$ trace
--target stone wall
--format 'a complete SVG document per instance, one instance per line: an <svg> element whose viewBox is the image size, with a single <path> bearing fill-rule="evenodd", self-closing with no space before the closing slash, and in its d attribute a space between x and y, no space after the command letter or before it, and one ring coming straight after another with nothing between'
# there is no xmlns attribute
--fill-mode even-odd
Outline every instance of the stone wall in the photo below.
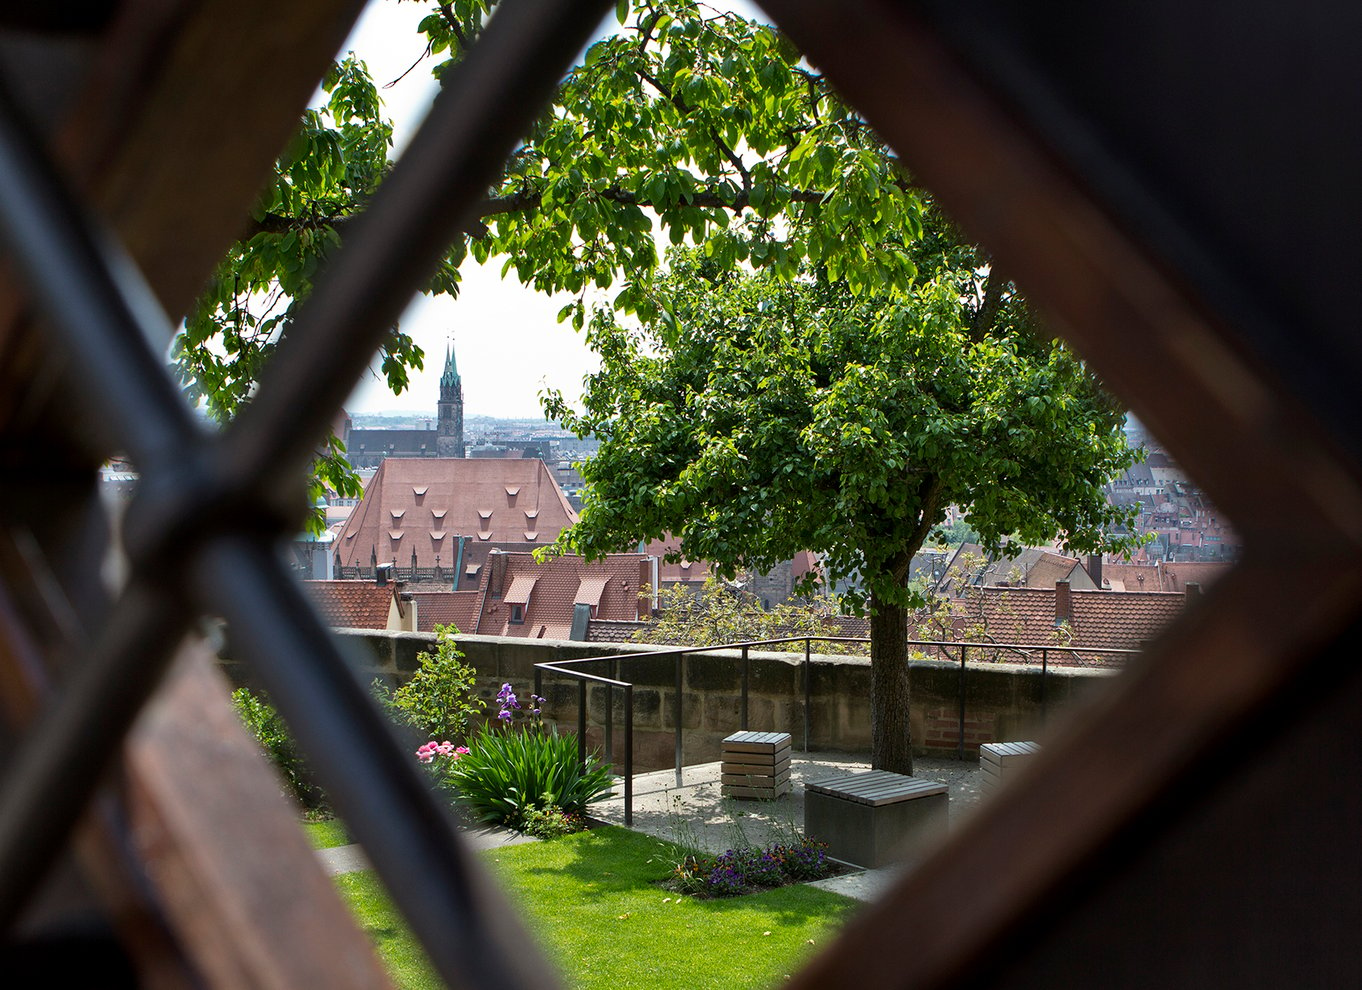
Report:
<svg viewBox="0 0 1362 990"><path fill-rule="evenodd" d="M676 674L674 657L628 657L655 651L649 646L463 636L458 642L478 674L479 693L490 702L503 682L510 682L523 699L532 691L536 663L611 654L621 659L622 679L634 683L634 752L637 771L674 766ZM1037 667L987 663L969 666L964 677L966 757L977 758L980 742L1033 739L1043 725L1041 672ZM684 763L717 760L724 737L740 728L741 689L740 652L719 651L684 658L681 689ZM815 654L810 660L808 740L813 750L870 751L869 659ZM805 727L803 654L752 653L749 660L749 729L791 732L797 750L803 746ZM933 660L912 663L912 733L917 753L956 754L959 740L960 671L957 665ZM342 640L367 680L375 676L397 684L418 668L417 654L433 645L432 634L343 629ZM1044 709L1050 719L1112 675L1110 671L1081 668L1051 668L1044 685ZM576 682L545 675L543 693L548 699L546 713L564 729L576 729L579 691ZM602 744L606 694L604 686L588 687L588 741L597 748ZM614 758L623 760L623 691L614 691ZM239 680L248 680L229 663L229 674ZM609 676L606 661L594 672Z"/></svg>

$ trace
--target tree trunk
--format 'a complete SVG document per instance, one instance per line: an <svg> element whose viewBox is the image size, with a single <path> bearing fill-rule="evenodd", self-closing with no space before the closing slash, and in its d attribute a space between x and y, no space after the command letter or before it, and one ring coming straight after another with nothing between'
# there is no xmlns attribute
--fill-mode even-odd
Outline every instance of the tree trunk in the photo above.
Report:
<svg viewBox="0 0 1362 990"><path fill-rule="evenodd" d="M872 596L870 625L872 686L870 699L872 730L872 765L876 769L911 775L913 767L909 714L910 692L906 625L908 612L904 606L880 602Z"/></svg>

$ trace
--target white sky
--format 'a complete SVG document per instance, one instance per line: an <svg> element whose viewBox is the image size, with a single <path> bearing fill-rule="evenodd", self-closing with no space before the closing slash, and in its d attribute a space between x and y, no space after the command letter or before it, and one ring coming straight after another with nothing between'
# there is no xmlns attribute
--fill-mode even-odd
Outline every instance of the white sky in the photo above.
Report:
<svg viewBox="0 0 1362 990"><path fill-rule="evenodd" d="M581 335L557 321L557 312L572 296L549 297L521 286L512 273L503 281L500 276L503 258L492 258L482 267L470 258L462 268L463 283L459 298L417 297L399 324L426 352L426 368L412 374L409 390L396 397L373 371L358 385L345 406L351 412L413 411L434 413L447 340L453 335L458 367L463 380L466 415L524 418L542 416L537 395L547 385L561 390L572 402L580 393L583 378L599 365ZM388 89L382 87L399 77L423 54L423 42L415 27L431 8L425 4L372 0L345 46L366 62L380 90L387 114L394 122L397 155L409 139L437 90L426 62ZM755 19L760 16L748 3L730 1L717 4Z"/></svg>

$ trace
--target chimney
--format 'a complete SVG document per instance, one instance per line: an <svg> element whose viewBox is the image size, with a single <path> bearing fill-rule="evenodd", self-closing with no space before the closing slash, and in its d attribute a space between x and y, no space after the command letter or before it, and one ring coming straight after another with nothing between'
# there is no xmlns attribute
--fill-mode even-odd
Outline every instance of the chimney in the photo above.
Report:
<svg viewBox="0 0 1362 990"><path fill-rule="evenodd" d="M638 582L636 604L636 617L640 620L653 614L657 591L657 560L653 557L645 557L639 560Z"/></svg>
<svg viewBox="0 0 1362 990"><path fill-rule="evenodd" d="M1089 554L1087 566L1087 570L1095 585L1099 589L1103 588L1102 559L1102 554Z"/></svg>
<svg viewBox="0 0 1362 990"><path fill-rule="evenodd" d="M503 588L506 564L503 552L495 547L489 551L486 561L488 588L488 593L492 599L500 599L504 592Z"/></svg>
<svg viewBox="0 0 1362 990"><path fill-rule="evenodd" d="M375 582L378 587L387 586L391 578L393 565L388 563L375 566Z"/></svg>
<svg viewBox="0 0 1362 990"><path fill-rule="evenodd" d="M1073 621L1073 610L1070 583L1066 580L1056 581L1055 590L1055 626L1057 627L1065 623L1072 625Z"/></svg>
<svg viewBox="0 0 1362 990"><path fill-rule="evenodd" d="M1199 582L1187 582L1184 587L1184 591L1186 600L1185 604L1189 605L1195 600L1201 598L1201 588Z"/></svg>

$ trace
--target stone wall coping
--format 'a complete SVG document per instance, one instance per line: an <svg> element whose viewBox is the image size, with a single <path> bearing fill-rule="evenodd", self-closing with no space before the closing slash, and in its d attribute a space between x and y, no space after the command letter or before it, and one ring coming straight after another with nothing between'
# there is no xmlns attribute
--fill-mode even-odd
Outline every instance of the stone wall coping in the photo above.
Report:
<svg viewBox="0 0 1362 990"><path fill-rule="evenodd" d="M581 654L582 658L596 656L657 654L674 648L666 645L627 643L610 643L463 634L455 638L460 643L530 647ZM336 628L336 632L347 635L435 643L434 633L348 628ZM1067 666L1051 663L1046 676L1056 678L1112 677L1120 672L1115 668ZM794 651L749 650L749 659L795 665L803 664L803 649ZM870 657L828 653L812 653L810 659L811 664L858 666L869 667ZM970 665L971 670L989 669L1012 674L1040 673L1039 665L1003 662ZM911 659L910 666L923 669L952 670L958 668L958 662L945 660ZM700 656L732 660L741 658L741 650L712 648ZM559 661L577 657L558 657Z"/></svg>

